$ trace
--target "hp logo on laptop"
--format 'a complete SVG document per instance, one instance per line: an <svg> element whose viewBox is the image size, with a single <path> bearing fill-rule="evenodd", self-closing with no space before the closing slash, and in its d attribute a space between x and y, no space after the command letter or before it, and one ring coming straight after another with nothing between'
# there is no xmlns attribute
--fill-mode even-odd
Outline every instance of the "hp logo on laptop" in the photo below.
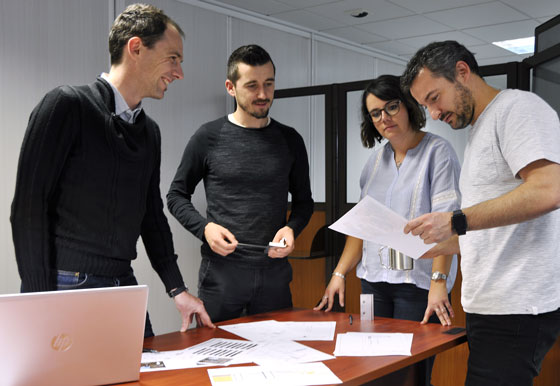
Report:
<svg viewBox="0 0 560 386"><path fill-rule="evenodd" d="M51 343L51 348L56 351L63 352L69 350L73 343L71 336L67 335L67 334L62 333L53 337Z"/></svg>

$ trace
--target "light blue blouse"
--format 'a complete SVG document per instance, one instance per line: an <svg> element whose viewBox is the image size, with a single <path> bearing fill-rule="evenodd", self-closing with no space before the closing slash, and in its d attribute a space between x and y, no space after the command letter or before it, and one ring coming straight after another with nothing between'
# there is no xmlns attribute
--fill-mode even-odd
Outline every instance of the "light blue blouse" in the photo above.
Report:
<svg viewBox="0 0 560 386"><path fill-rule="evenodd" d="M361 198L367 194L387 206L407 219L412 219L426 213L438 211L451 211L460 208L461 198L459 188L460 165L455 152L448 141L437 135L427 132L419 144L408 151L400 167L395 166L393 147L388 142L374 152L368 160L362 172L360 180ZM381 264L378 252L382 245L364 240L361 262L357 265L357 276L370 282L410 283L429 291L431 281L432 259L419 259L414 261L414 269L409 271L398 271L384 268ZM450 292L456 279L457 267L457 257L454 255L447 283L447 288ZM388 264L387 247L381 253L384 263Z"/></svg>

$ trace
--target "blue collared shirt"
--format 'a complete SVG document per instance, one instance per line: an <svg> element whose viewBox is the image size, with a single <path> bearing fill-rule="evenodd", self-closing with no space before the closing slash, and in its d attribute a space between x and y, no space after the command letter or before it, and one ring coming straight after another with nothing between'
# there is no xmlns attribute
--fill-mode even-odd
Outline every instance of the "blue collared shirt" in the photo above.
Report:
<svg viewBox="0 0 560 386"><path fill-rule="evenodd" d="M142 110L142 106L141 101L133 110L129 107L121 93L119 91L110 81L107 73L102 73L101 77L108 82L113 90L115 103L115 115L116 115L125 121L129 123L134 123L137 117Z"/></svg>
<svg viewBox="0 0 560 386"><path fill-rule="evenodd" d="M460 165L452 146L445 139L428 132L416 147L408 151L400 167L396 167L393 148L388 142L380 147L369 159L364 168L360 179L361 197L369 195L409 220L429 212L438 211L451 211L459 208L461 200L459 185ZM432 259L419 259L414 261L414 269L410 271L388 270L381 265L379 254L380 245L369 241L364 241L361 261L357 268L357 276L371 282L410 283L429 291L431 281ZM448 292L452 287L456 278L457 260L454 256L447 282ZM387 266L387 248L381 251L383 262Z"/></svg>

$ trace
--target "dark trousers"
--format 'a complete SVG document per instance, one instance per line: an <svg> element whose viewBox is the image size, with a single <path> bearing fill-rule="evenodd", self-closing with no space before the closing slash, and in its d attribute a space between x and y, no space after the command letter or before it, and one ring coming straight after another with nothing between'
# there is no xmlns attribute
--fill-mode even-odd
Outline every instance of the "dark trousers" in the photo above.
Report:
<svg viewBox="0 0 560 386"><path fill-rule="evenodd" d="M374 316L417 321L422 321L428 304L428 295L429 291L415 286L414 284L394 284L383 282L372 283L365 280L361 279L362 294L374 294ZM425 378L424 385L431 385L431 375L435 357L433 356L422 362L425 369ZM431 323L440 323L439 319L435 313L427 320Z"/></svg>
<svg viewBox="0 0 560 386"><path fill-rule="evenodd" d="M96 288L139 285L131 269L130 271L123 275L116 277L109 277L101 276L80 272L74 272L59 270L57 276L57 290L64 290ZM154 335L148 313L146 315L144 338L154 336Z"/></svg>
<svg viewBox="0 0 560 386"><path fill-rule="evenodd" d="M485 315L466 313L466 319L467 335L469 348L468 369L465 385L470 386L528 386L533 384L533 379L540 373L542 362L546 354L554 344L560 333L560 309L552 312L536 315Z"/></svg>
<svg viewBox="0 0 560 386"><path fill-rule="evenodd" d="M213 259L203 258L200 266L198 295L203 302L212 321L217 322L237 318L245 313L249 315L292 307L291 291L289 285L292 279L292 267L286 259L279 260L269 267L254 267L220 259Z"/></svg>

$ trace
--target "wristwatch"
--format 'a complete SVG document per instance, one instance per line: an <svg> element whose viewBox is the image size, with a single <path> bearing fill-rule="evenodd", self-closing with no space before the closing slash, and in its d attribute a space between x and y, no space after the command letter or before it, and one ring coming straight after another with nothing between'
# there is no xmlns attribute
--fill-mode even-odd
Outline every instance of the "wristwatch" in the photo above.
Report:
<svg viewBox="0 0 560 386"><path fill-rule="evenodd" d="M432 273L431 280L437 281L438 280L445 280L447 279L447 275L438 271L436 271Z"/></svg>
<svg viewBox="0 0 560 386"><path fill-rule="evenodd" d="M465 235L467 230L467 220L465 214L463 213L461 209L459 209L454 211L452 217L451 221L453 232L454 230L457 235Z"/></svg>
<svg viewBox="0 0 560 386"><path fill-rule="evenodd" d="M188 291L188 288L184 285L182 285L168 292L169 297L172 298L173 298L183 292Z"/></svg>

